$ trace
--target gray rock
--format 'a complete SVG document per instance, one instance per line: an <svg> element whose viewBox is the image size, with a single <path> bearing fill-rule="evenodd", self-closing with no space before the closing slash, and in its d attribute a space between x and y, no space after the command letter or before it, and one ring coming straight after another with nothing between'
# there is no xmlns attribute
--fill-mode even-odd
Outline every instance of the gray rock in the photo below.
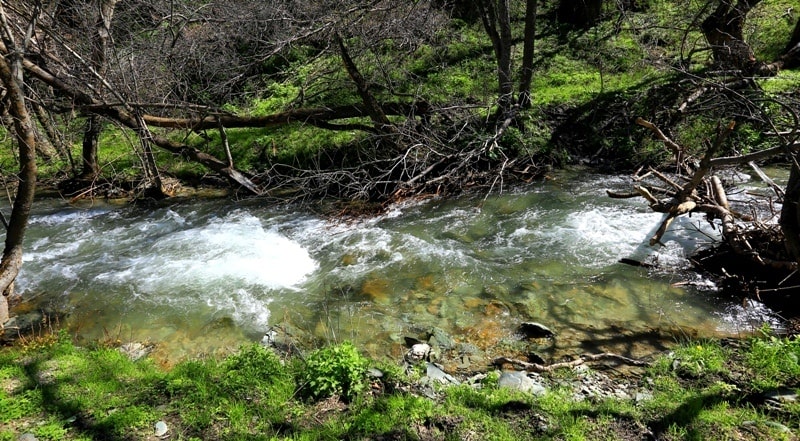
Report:
<svg viewBox="0 0 800 441"><path fill-rule="evenodd" d="M483 352L475 345L470 343L459 343L456 348L459 354L466 355L482 355Z"/></svg>
<svg viewBox="0 0 800 441"><path fill-rule="evenodd" d="M768 400L781 403L794 402L798 400L798 395L794 391L787 389L780 389L766 392L763 394L765 399Z"/></svg>
<svg viewBox="0 0 800 441"><path fill-rule="evenodd" d="M24 433L17 438L18 441L38 441L34 434L30 433Z"/></svg>
<svg viewBox="0 0 800 441"><path fill-rule="evenodd" d="M166 435L169 431L169 429L165 421L158 421L154 426L154 433L156 437L162 437Z"/></svg>
<svg viewBox="0 0 800 441"><path fill-rule="evenodd" d="M431 334L429 339L429 343L440 348L444 350L449 350L454 348L456 344L450 335L440 328L435 327L431 330Z"/></svg>
<svg viewBox="0 0 800 441"><path fill-rule="evenodd" d="M529 377L525 371L505 371L500 376L498 380L498 386L517 390L536 395L542 395L546 392L546 388L537 381Z"/></svg>
<svg viewBox="0 0 800 441"><path fill-rule="evenodd" d="M545 326L539 323L533 322L522 322L517 330L527 338L550 338L555 336L554 332Z"/></svg>
<svg viewBox="0 0 800 441"><path fill-rule="evenodd" d="M384 374L381 370L374 368L369 368L367 371L367 375L371 378L381 378L385 375Z"/></svg>
<svg viewBox="0 0 800 441"><path fill-rule="evenodd" d="M435 382L445 384L461 384L458 380L449 374L445 372L433 363L428 362L426 365L426 377L429 382Z"/></svg>

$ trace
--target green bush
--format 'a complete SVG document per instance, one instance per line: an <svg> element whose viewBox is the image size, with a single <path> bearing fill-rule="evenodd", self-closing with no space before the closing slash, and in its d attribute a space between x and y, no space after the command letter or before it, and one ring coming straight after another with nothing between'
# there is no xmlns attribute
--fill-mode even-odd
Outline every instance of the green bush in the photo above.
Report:
<svg viewBox="0 0 800 441"><path fill-rule="evenodd" d="M305 370L302 375L305 394L311 398L318 399L336 395L340 395L347 400L351 400L364 390L366 386L366 373L369 363L350 342L346 342L341 344L316 350L310 354L306 360Z"/></svg>

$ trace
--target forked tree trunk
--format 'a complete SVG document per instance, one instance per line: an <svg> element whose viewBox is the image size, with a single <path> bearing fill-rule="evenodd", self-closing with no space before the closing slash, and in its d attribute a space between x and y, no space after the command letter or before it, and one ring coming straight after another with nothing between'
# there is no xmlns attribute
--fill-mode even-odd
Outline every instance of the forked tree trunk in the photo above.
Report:
<svg viewBox="0 0 800 441"><path fill-rule="evenodd" d="M733 0L720 0L718 7L701 24L702 31L711 48L714 59L721 68L740 70L748 74L754 72L757 67L757 61L749 44L745 42L743 33L744 25L747 15L752 8L762 0L736 0L735 5Z"/></svg>

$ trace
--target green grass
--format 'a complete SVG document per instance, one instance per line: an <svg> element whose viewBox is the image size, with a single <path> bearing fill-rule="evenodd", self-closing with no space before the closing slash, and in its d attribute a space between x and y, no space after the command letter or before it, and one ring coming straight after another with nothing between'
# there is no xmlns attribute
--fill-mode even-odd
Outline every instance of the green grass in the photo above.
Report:
<svg viewBox="0 0 800 441"><path fill-rule="evenodd" d="M248 345L224 359L186 360L170 370L159 369L152 360L131 361L112 347L75 347L64 333L32 339L0 351L0 440L13 440L27 431L44 440L149 439L156 421L164 420L178 439L288 439L301 440L390 438L394 439L581 440L617 440L648 430L667 440L738 439L792 439L800 433L800 405L790 403L775 413L762 405L758 394L775 389L795 389L800 383L800 370L797 359L799 342L769 335L740 341L738 346L725 346L714 340L689 341L658 357L642 376L628 378L634 384L645 385L652 397L641 400L604 398L575 400L572 389L556 386L540 397L497 387L497 373L491 373L479 388L467 385L435 388L438 398L430 399L418 393L414 381L394 363L377 364L388 374L381 380L367 379L365 369L376 364L360 355L357 348L347 343L325 347L311 353L306 359L283 359L259 345ZM555 372L552 380L569 381L575 374Z"/></svg>

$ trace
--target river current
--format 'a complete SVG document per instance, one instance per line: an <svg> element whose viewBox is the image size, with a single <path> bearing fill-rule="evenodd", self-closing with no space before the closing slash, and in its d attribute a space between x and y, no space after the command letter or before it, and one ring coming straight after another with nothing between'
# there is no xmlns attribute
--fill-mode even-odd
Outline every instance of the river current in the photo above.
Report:
<svg viewBox="0 0 800 441"><path fill-rule="evenodd" d="M499 194L426 201L394 207L384 216L358 221L330 220L296 207L268 207L263 201L193 200L152 208L96 203L75 206L58 199L38 201L27 237L23 269L16 286L26 297L67 312L62 321L79 339L151 342L156 344L156 356L168 363L205 354L225 353L248 341L258 341L271 326L282 325L317 341L353 341L372 357L401 355L406 336L422 337L431 328L439 328L457 340L497 353L513 348L519 323L532 320L550 327L559 336L552 351L615 350L638 355L684 337L732 335L750 331L768 316L760 307L717 298L712 283L689 271L688 254L717 237L716 229L701 219L684 217L675 222L659 247L646 245L663 216L649 211L643 199L613 200L606 197L605 189L627 190L630 182L623 177L559 175ZM656 264L655 270L618 263L622 257Z"/></svg>

